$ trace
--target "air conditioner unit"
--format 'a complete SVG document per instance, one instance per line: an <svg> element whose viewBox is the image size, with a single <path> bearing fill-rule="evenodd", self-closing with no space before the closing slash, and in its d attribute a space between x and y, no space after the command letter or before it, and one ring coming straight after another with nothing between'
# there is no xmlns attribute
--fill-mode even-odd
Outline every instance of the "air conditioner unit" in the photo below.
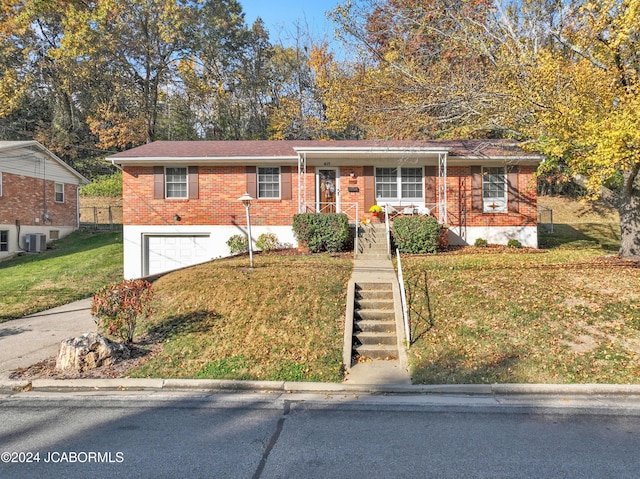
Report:
<svg viewBox="0 0 640 479"><path fill-rule="evenodd" d="M27 252L36 253L40 253L46 251L46 235L39 233L37 234L29 234L25 235L25 247Z"/></svg>

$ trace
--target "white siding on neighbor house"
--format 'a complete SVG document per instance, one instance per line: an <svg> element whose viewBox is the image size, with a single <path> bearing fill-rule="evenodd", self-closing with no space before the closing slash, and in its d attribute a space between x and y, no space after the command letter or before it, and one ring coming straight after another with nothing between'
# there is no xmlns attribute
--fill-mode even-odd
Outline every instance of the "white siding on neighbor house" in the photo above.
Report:
<svg viewBox="0 0 640 479"><path fill-rule="evenodd" d="M450 227L449 239L450 245L473 245L477 239L481 238L487 240L489 244L495 244L506 245L510 239L515 239L520 241L523 247L527 247L538 248L538 231L537 226L508 226L504 227L490 226L477 226L475 227L466 227L461 232L459 227Z"/></svg>
<svg viewBox="0 0 640 479"><path fill-rule="evenodd" d="M21 176L48 180L61 183L74 184L79 184L81 180L57 161L41 152L26 148L19 148L10 150L0 151L0 172L4 172Z"/></svg>
<svg viewBox="0 0 640 479"><path fill-rule="evenodd" d="M124 278L133 279L208 261L212 259L231 256L226 242L232 235L246 235L246 228L234 226L190 225L183 226L159 226L123 225L124 253ZM275 233L280 243L298 246L291 226L252 226L252 235L255 252L255 243L258 236L264 233Z"/></svg>

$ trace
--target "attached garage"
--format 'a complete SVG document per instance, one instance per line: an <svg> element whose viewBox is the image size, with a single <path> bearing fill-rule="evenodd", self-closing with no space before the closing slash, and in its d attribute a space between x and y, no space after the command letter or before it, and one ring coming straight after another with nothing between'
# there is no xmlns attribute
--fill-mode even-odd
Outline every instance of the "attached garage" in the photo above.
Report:
<svg viewBox="0 0 640 479"><path fill-rule="evenodd" d="M206 234L198 235L145 235L143 243L144 247L143 262L143 270L145 276L161 273L205 262L211 259L211 255L209 249L210 235Z"/></svg>

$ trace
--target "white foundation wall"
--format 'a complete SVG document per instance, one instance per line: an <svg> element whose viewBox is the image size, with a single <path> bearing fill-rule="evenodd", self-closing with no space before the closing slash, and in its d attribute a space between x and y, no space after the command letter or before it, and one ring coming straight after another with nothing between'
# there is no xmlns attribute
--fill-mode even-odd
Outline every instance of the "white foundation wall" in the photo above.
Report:
<svg viewBox="0 0 640 479"><path fill-rule="evenodd" d="M202 262L218 258L230 256L230 252L226 242L232 235L247 235L246 227L238 226L193 225L149 226L123 225L123 234L124 268L123 274L125 279L133 279L143 277L145 236L180 235L208 235L206 242L209 256ZM252 226L251 231L254 251L259 251L255 245L257 238L264 233L274 233L281 244L297 248L297 243L291 226Z"/></svg>
<svg viewBox="0 0 640 479"><path fill-rule="evenodd" d="M519 240L523 247L527 247L538 248L538 231L536 226L513 226L511 227L467 227L463 230L451 226L449 234L449 241L451 245L474 245L475 241L480 238L484 239L490 244L497 244L506 245L510 239Z"/></svg>
<svg viewBox="0 0 640 479"><path fill-rule="evenodd" d="M34 225L23 225L18 228L15 224L0 224L0 230L4 230L8 231L8 239L9 243L7 252L0 252L0 260L4 257L14 256L16 253L24 251L26 246L25 241L25 236L29 234L45 234L47 243L55 240L52 236L52 232L57 232L58 240L78 229L70 226Z"/></svg>

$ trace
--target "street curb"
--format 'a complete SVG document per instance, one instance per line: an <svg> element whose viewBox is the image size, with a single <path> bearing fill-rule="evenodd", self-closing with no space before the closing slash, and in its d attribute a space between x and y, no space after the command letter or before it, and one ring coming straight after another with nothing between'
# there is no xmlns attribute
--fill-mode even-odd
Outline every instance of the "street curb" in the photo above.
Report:
<svg viewBox="0 0 640 479"><path fill-rule="evenodd" d="M438 385L394 385L327 383L269 381L250 381L191 379L122 378L106 379L51 379L15 380L0 378L0 390L19 391L49 391L54 390L59 392L83 390L102 391L125 390L192 391L253 391L286 393L295 392L322 393L338 393L401 394L490 396L537 395L562 396L569 395L590 396L603 395L626 396L640 396L640 384L628 385L602 384L496 384L486 385L482 384Z"/></svg>

